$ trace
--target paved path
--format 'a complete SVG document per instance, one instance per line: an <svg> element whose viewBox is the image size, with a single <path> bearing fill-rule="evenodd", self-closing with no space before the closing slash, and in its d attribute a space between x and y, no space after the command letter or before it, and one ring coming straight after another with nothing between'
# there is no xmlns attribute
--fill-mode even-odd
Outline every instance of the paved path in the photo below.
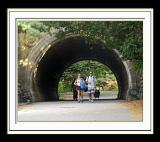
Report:
<svg viewBox="0 0 160 142"><path fill-rule="evenodd" d="M118 91L101 91L99 99L116 99L117 97ZM73 93L72 92L68 92L64 94L63 99L64 100L73 100ZM88 93L86 92L84 92L84 99L88 99Z"/></svg>
<svg viewBox="0 0 160 142"><path fill-rule="evenodd" d="M20 106L18 109L18 120L21 121L142 121L142 117L136 117L132 112L128 106L126 105L127 101L121 100L97 100L93 103L89 102L87 100L82 103L78 103L77 101L67 101L47 102L41 102Z"/></svg>

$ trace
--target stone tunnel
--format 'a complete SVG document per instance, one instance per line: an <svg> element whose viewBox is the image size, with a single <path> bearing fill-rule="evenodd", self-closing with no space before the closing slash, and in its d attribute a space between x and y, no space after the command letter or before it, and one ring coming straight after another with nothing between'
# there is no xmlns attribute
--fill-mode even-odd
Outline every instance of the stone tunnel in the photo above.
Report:
<svg viewBox="0 0 160 142"><path fill-rule="evenodd" d="M29 54L27 59L29 64L23 68L23 80L24 78L23 84L26 89L30 90L32 97L33 101L55 101L59 99L58 94L58 84L61 76L66 69L72 64L82 60L94 60L104 64L109 67L114 74L117 80L118 86L118 99L129 99L129 91L131 87L132 83L131 75L130 70L126 61L123 61L118 51L105 48L103 43L99 42L95 43L92 43L83 38L79 36L69 36L61 40L57 40L54 37L47 34L47 35L42 38L31 50Z"/></svg>

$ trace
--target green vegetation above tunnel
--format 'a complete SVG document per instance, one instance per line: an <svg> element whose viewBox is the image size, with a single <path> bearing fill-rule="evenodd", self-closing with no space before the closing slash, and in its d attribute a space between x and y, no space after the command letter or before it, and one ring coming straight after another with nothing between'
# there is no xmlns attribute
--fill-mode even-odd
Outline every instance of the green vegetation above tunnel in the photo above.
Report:
<svg viewBox="0 0 160 142"><path fill-rule="evenodd" d="M47 32L51 34L55 34L58 40L59 39L60 40L65 38L67 34L77 34L80 36L89 40L93 43L95 43L99 41L103 42L106 46L104 47L107 48L118 49L121 53L122 54L124 59L132 61L136 70L137 71L141 71L143 66L143 22L141 21L18 21L18 30L21 34L19 42L19 51L23 50L22 51L21 54L25 49L27 53L29 53L27 48L30 48L31 45L35 45L39 38L41 37ZM22 56L24 55L19 54L19 60L23 61L28 56L26 55Z"/></svg>

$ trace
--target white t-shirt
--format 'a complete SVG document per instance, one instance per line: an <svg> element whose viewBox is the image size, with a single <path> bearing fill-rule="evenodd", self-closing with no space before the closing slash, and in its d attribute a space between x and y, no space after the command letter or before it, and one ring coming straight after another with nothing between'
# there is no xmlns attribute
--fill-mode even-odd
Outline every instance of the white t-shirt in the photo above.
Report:
<svg viewBox="0 0 160 142"><path fill-rule="evenodd" d="M94 76L90 76L86 78L86 80L88 83L88 87L91 88L91 87L94 88L96 83L96 78Z"/></svg>
<svg viewBox="0 0 160 142"><path fill-rule="evenodd" d="M80 82L83 80L80 78L78 79L76 79L74 83L74 85L79 86L80 86Z"/></svg>

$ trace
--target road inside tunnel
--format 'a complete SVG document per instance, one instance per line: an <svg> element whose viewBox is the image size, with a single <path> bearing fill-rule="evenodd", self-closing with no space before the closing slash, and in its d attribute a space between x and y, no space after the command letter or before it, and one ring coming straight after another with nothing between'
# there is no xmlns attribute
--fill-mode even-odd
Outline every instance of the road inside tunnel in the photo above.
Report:
<svg viewBox="0 0 160 142"><path fill-rule="evenodd" d="M85 39L77 36L78 37L69 37L67 38L52 44L51 46L45 54L37 64L37 72L34 79L33 84L34 88L38 89L38 92L42 94L44 97L44 101L54 101L59 100L58 93L58 85L60 78L65 70L72 64L82 60L94 60L104 64L109 67L114 74L117 80L118 86L118 99L125 99L127 94L128 88L128 77L127 72L122 60L117 53L113 50L105 48L103 44L102 43L98 43L94 44L91 43Z"/></svg>

